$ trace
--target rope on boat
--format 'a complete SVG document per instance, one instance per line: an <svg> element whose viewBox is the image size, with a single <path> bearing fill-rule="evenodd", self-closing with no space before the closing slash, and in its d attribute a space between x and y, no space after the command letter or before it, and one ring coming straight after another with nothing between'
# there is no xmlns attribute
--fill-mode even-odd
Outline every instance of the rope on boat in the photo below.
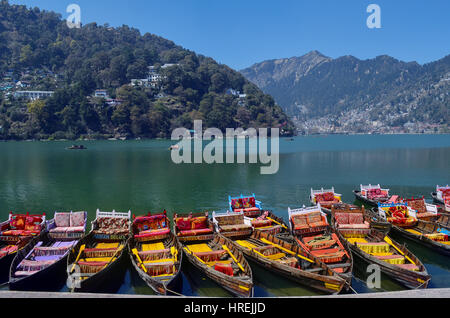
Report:
<svg viewBox="0 0 450 318"><path fill-rule="evenodd" d="M6 282L2 284L0 284L0 288L4 287L5 286L9 285L9 281L7 282Z"/></svg>
<svg viewBox="0 0 450 318"><path fill-rule="evenodd" d="M347 284L349 286L350 290L352 290L355 294L359 294L358 293L355 289L352 288L351 283L350 283L346 281L345 284Z"/></svg>
<svg viewBox="0 0 450 318"><path fill-rule="evenodd" d="M432 279L429 279L423 283L415 288L415 289L419 289L420 288L424 285L428 283L430 283L428 282Z"/></svg>
<svg viewBox="0 0 450 318"><path fill-rule="evenodd" d="M166 291L174 294L181 297L186 297L184 295L171 290L167 288L165 288Z"/></svg>

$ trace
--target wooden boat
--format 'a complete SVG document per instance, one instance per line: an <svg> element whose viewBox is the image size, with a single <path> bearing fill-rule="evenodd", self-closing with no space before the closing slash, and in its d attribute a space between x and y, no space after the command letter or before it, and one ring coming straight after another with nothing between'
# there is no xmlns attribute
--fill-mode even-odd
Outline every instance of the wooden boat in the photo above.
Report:
<svg viewBox="0 0 450 318"><path fill-rule="evenodd" d="M283 220L283 219L277 216L270 210L263 209L261 201L256 200L255 194L247 196L242 195L238 197L233 197L229 196L229 211L239 213L243 213L245 218L250 221L252 227L256 229L256 230L265 231L275 235L276 234L284 232L288 232L288 227Z"/></svg>
<svg viewBox="0 0 450 318"><path fill-rule="evenodd" d="M220 235L226 235L231 238L235 246L249 259L264 268L309 288L328 294L336 294L342 291L346 282L323 263L316 258L305 251L297 244L288 242L266 232L256 230L249 233L237 227L235 233L225 232L220 232L221 224L234 223L236 216L231 211L223 214L213 214L213 220Z"/></svg>
<svg viewBox="0 0 450 318"><path fill-rule="evenodd" d="M233 244L229 239L214 233L213 225L207 213L174 214L174 234L182 246L184 254L190 263L201 271L208 277L222 287L237 297L253 297L253 278L252 271L244 256Z"/></svg>
<svg viewBox="0 0 450 318"><path fill-rule="evenodd" d="M368 184L370 185L360 185L360 190L353 190L356 199L362 201L362 202L372 206L377 207L378 203L384 203L388 202L391 197L389 194L390 189L382 189L380 185L374 185Z"/></svg>
<svg viewBox="0 0 450 318"><path fill-rule="evenodd" d="M92 223L92 228L90 233L82 238L71 251L67 260L67 287L74 292L89 292L108 291L120 285L122 279L125 272L125 259L126 254L125 250L130 231L130 218L131 212L125 213L113 211L111 212L102 212L98 209L96 213L96 218Z"/></svg>
<svg viewBox="0 0 450 318"><path fill-rule="evenodd" d="M315 206L320 203L321 208L323 212L329 215L331 215L331 209L332 205L342 203L342 195L335 192L334 186L330 189L326 189L322 188L323 189L317 190L311 189L310 200L311 203Z"/></svg>
<svg viewBox="0 0 450 318"><path fill-rule="evenodd" d="M427 203L426 202L424 197L420 198L414 198L414 197L410 199L405 199L401 201L405 202L412 210L415 210L416 218L423 221L433 222L439 218L438 209L439 208L435 205Z"/></svg>
<svg viewBox="0 0 450 318"><path fill-rule="evenodd" d="M346 288L350 288L351 284L353 267L353 260L351 252L346 243L341 241L333 229L329 224L325 213L321 211L321 207L319 203L316 207L302 208L293 210L288 208L290 230L296 241L303 249L323 262L331 269L345 280L347 284Z"/></svg>
<svg viewBox="0 0 450 318"><path fill-rule="evenodd" d="M33 238L37 237L46 227L45 213L41 215L19 214L13 214L11 211L8 219L0 224L0 283L2 284L8 281L9 277L11 264L18 252L22 250L32 243ZM33 223L38 222L38 225Z"/></svg>
<svg viewBox="0 0 450 318"><path fill-rule="evenodd" d="M444 205L446 204L450 204L450 187L449 185L445 186L441 186L437 185L436 187L436 191L431 193L431 195L435 203L436 202Z"/></svg>
<svg viewBox="0 0 450 318"><path fill-rule="evenodd" d="M49 222L46 229L35 243L29 245L18 253L11 266L10 271L9 285L11 290L42 291L59 291L66 281L66 270L67 258L71 250L85 233L87 217L87 212L71 212L67 213L55 212L55 218Z"/></svg>
<svg viewBox="0 0 450 318"><path fill-rule="evenodd" d="M362 213L358 212L345 213L333 211L332 224L341 239L347 241L354 255L365 263L378 265L381 271L392 279L409 288L426 288L431 278L422 262L412 253L405 247L394 241L383 232L371 228L369 223L365 221Z"/></svg>
<svg viewBox="0 0 450 318"><path fill-rule="evenodd" d="M415 226L418 221L416 211L414 210L405 203L395 203L383 204L379 203L377 211L378 211L378 216L380 220L385 220L395 226L403 228L411 228Z"/></svg>
<svg viewBox="0 0 450 318"><path fill-rule="evenodd" d="M83 145L73 145L67 148L69 150L86 150L87 148Z"/></svg>
<svg viewBox="0 0 450 318"><path fill-rule="evenodd" d="M144 282L158 294L163 295L167 295L174 291L178 293L177 285L180 281L182 258L183 253L175 236L170 230L170 221L167 217L165 210L162 214L151 215L135 217L131 229L131 236L128 243L128 250L133 267Z"/></svg>

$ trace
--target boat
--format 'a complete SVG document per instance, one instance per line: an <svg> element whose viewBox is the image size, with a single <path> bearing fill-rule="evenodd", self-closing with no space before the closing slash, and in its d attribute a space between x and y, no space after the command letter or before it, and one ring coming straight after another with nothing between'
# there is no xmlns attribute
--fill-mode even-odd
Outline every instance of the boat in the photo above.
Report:
<svg viewBox="0 0 450 318"><path fill-rule="evenodd" d="M127 212L103 212L97 209L96 218L92 223L92 228L88 235L84 236L71 251L67 260L67 272L68 276L66 286L73 292L94 292L114 290L121 284L126 267L125 260L126 253L125 250L130 231L130 219L131 211Z"/></svg>
<svg viewBox="0 0 450 318"><path fill-rule="evenodd" d="M261 201L256 200L255 194L245 196L241 194L239 197L233 197L229 196L229 211L237 213L243 213L245 218L256 230L265 231L275 235L279 233L288 232L288 227L285 223L283 219L275 215L272 211L264 209L262 205Z"/></svg>
<svg viewBox="0 0 450 318"><path fill-rule="evenodd" d="M370 227L387 234L389 233L393 225L385 219L380 218L378 214L378 207L370 209L366 209L364 205L360 206L344 203L341 204L337 204L332 207L332 214L336 212L347 213L361 213L364 217L364 221L370 224Z"/></svg>
<svg viewBox="0 0 450 318"><path fill-rule="evenodd" d="M434 201L443 205L450 205L450 187L449 185L445 186L441 186L437 185L436 187L436 191L431 193L431 195Z"/></svg>
<svg viewBox="0 0 450 318"><path fill-rule="evenodd" d="M353 259L349 248L346 243L340 240L335 231L328 222L326 214L322 211L319 203L317 206L313 207L294 209L288 208L290 230L296 241L304 250L316 257L340 276L346 280L348 289L351 285L353 266Z"/></svg>
<svg viewBox="0 0 450 318"><path fill-rule="evenodd" d="M414 210L406 203L390 203L384 204L378 203L378 207L377 211L379 220L385 220L395 226L403 228L412 228L417 224L418 220L416 210Z"/></svg>
<svg viewBox="0 0 450 318"><path fill-rule="evenodd" d="M364 214L358 211L346 212L336 211L332 211L332 224L341 240L346 241L350 247L354 256L360 260L370 265L374 264L378 266L382 272L405 287L415 289L426 288L431 278L422 262L411 252L403 245L403 246L393 240L383 232L372 228L368 222L364 220Z"/></svg>
<svg viewBox="0 0 450 318"><path fill-rule="evenodd" d="M86 150L87 148L83 145L73 145L67 148L69 150Z"/></svg>
<svg viewBox="0 0 450 318"><path fill-rule="evenodd" d="M415 215L417 219L424 221L432 222L437 220L439 217L438 208L436 205L430 204L426 202L424 197L420 198L414 198L408 199L401 200L406 203L408 207L409 207L416 212Z"/></svg>
<svg viewBox="0 0 450 318"><path fill-rule="evenodd" d="M164 213L151 215L151 212L145 216L134 217L131 229L131 236L128 242L128 250L132 265L142 280L156 293L162 295L168 295L172 293L178 293L178 287L180 282L182 258L183 253L175 236L170 230L170 221L167 217L167 211L162 212Z"/></svg>
<svg viewBox="0 0 450 318"><path fill-rule="evenodd" d="M354 194L357 200L362 201L362 202L372 206L377 207L378 203L384 203L388 202L391 198L389 194L390 189L382 189L380 185L374 185L368 184L370 185L360 185L360 190L353 190Z"/></svg>
<svg viewBox="0 0 450 318"><path fill-rule="evenodd" d="M304 286L326 294L338 294L344 287L346 281L334 272L318 259L304 251L298 244L290 243L285 240L276 237L272 234L262 231L252 231L248 232L239 227L236 227L233 234L231 228L226 231L222 231L224 224L238 225L242 220L238 220L234 212L220 213L213 212L213 219L216 232L220 235L226 235L231 238L234 244L245 256L245 257L266 269Z"/></svg>
<svg viewBox="0 0 450 318"><path fill-rule="evenodd" d="M331 215L331 209L332 205L342 203L342 195L336 193L334 187L330 188L332 189L326 189L322 188L318 190L311 189L310 200L311 204L315 206L320 203L321 208L323 212L329 215Z"/></svg>
<svg viewBox="0 0 450 318"><path fill-rule="evenodd" d="M242 252L237 249L230 240L215 233L213 225L209 217L209 212L203 213L175 214L173 232L182 247L185 256L191 264L220 286L235 296L240 297L253 297L253 275L250 267Z"/></svg>
<svg viewBox="0 0 450 318"><path fill-rule="evenodd" d="M38 215L30 215L29 213L23 214L14 214L10 211L8 220L5 221L0 224L0 283L2 284L9 281L9 277L11 264L18 252L22 250L29 245L34 243L31 241L40 234L46 227L46 218L45 213Z"/></svg>
<svg viewBox="0 0 450 318"><path fill-rule="evenodd" d="M66 281L66 274L67 258L71 250L83 236L86 228L87 212L55 212L55 218L48 222L46 231L42 233L36 241L20 251L12 262L10 270L9 286L11 290L40 291L59 291Z"/></svg>

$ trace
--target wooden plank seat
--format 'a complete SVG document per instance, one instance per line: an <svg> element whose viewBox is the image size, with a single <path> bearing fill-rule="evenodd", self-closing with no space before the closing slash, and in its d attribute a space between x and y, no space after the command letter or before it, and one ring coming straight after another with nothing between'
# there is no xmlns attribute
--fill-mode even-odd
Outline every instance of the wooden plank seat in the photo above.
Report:
<svg viewBox="0 0 450 318"><path fill-rule="evenodd" d="M198 252L194 252L193 254L205 262L209 262L220 261L223 257L224 255L228 255L228 253L224 250L214 250L216 251Z"/></svg>
<svg viewBox="0 0 450 318"><path fill-rule="evenodd" d="M397 264L397 266L407 270L414 271L420 271L420 269L417 265L413 264Z"/></svg>
<svg viewBox="0 0 450 318"><path fill-rule="evenodd" d="M142 261L150 261L162 259L166 259L171 257L172 255L170 249L164 249L162 250L140 251L138 253L139 256Z"/></svg>

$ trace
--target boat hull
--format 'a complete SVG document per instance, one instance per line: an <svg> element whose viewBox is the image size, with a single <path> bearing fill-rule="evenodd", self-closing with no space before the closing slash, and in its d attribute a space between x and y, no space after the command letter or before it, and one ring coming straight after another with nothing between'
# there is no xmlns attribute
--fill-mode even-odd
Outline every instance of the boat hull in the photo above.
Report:
<svg viewBox="0 0 450 318"><path fill-rule="evenodd" d="M157 294L166 296L172 294L171 292L179 293L181 288L181 266L183 259L183 253L180 245L172 233L171 234L171 238L174 242L174 244L179 252L177 256L180 264L179 270L177 272L169 281L165 282L161 282L160 280L154 279L147 275L137 263L132 255L132 250L135 246L135 242L133 238L130 238L128 244L128 250L129 258L131 262L132 266L138 275L146 284L149 287Z"/></svg>
<svg viewBox="0 0 450 318"><path fill-rule="evenodd" d="M431 195L432 197L434 202L439 203L444 205L445 203L445 202L437 197L437 193L436 192L432 192Z"/></svg>
<svg viewBox="0 0 450 318"><path fill-rule="evenodd" d="M129 259L126 252L127 240L122 242L125 247L115 261L99 272L85 280L82 281L74 286L69 276L67 280L67 286L72 292L93 293L115 293L121 287L127 268ZM77 256L81 245L86 244L94 239L94 234L91 232L77 243L74 249L73 248L67 259L66 268L67 273L71 272L73 263Z"/></svg>
<svg viewBox="0 0 450 318"><path fill-rule="evenodd" d="M239 287L242 286L242 282L237 279L230 277L226 276L207 266L205 266L195 257L189 253L183 248L184 257L189 261L189 263L202 272L210 279L233 295L240 298L246 298L253 297L254 293L253 283L252 282L251 287L246 290ZM218 240L219 239L223 240L230 249L235 253L240 249L236 249L233 243L226 237L215 234L214 239ZM250 266L246 262L246 261L243 255L241 262L245 261L244 268L247 269L251 279L253 280L253 275Z"/></svg>

